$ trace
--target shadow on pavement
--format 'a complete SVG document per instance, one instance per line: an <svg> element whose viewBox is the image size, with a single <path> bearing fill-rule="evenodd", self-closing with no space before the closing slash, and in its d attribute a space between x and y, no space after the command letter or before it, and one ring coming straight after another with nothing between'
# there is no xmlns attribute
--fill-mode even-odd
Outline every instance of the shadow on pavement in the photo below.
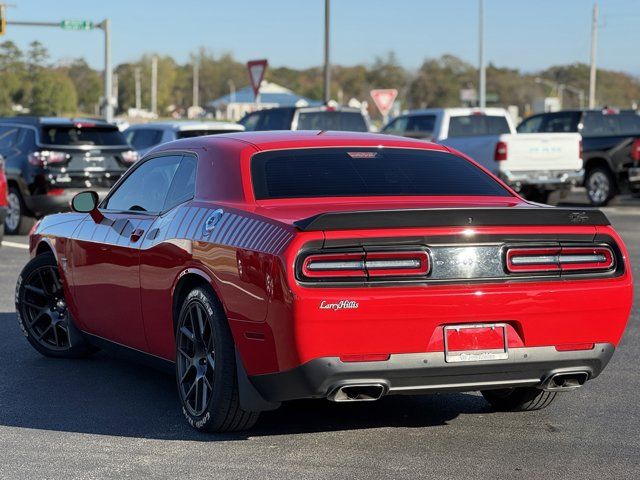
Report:
<svg viewBox="0 0 640 480"><path fill-rule="evenodd" d="M0 336L3 340L3 347L0 351L0 424L14 427L158 439L173 439L202 441L243 440L249 437L402 426L417 428L444 425L462 413L487 413L490 409L480 396L465 394L452 394L417 396L390 396L379 401L353 404L336 404L323 400L288 402L276 411L263 413L257 425L251 431L237 434L215 435L201 434L189 428L180 411L173 377L139 364L129 363L102 352L83 360L66 360L45 358L32 349L20 333L14 313L0 313Z"/></svg>

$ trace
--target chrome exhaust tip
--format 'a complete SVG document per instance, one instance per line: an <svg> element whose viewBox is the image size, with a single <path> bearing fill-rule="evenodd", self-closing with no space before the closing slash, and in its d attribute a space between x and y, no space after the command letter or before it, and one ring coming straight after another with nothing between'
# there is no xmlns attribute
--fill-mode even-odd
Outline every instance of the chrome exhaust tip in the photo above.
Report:
<svg viewBox="0 0 640 480"><path fill-rule="evenodd" d="M386 385L379 383L372 384L350 384L339 386L333 389L327 398L331 401L336 402L376 401L386 394L388 389Z"/></svg>
<svg viewBox="0 0 640 480"><path fill-rule="evenodd" d="M583 385L589 379L590 375L588 371L576 371L572 372L562 372L551 375L542 385L542 389L546 391L564 391L577 389Z"/></svg>

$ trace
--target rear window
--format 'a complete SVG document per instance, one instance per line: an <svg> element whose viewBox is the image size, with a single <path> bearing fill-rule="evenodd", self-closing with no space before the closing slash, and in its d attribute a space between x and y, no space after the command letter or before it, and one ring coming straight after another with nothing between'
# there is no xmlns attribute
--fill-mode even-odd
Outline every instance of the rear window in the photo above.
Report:
<svg viewBox="0 0 640 480"><path fill-rule="evenodd" d="M42 128L42 144L69 146L96 145L104 146L127 145L127 142L123 134L115 127L87 127L65 126L46 126Z"/></svg>
<svg viewBox="0 0 640 480"><path fill-rule="evenodd" d="M421 150L395 149L329 148L275 151L256 154L252 159L252 177L255 196L257 200L291 198L379 196L423 196L448 195L511 196L509 192L489 175L464 159L448 153Z"/></svg>
<svg viewBox="0 0 640 480"><path fill-rule="evenodd" d="M640 134L640 116L634 113L606 114L599 112L585 112L582 120L583 126L581 133L587 136L611 136L618 135L622 136L629 135L636 135Z"/></svg>
<svg viewBox="0 0 640 480"><path fill-rule="evenodd" d="M364 132L368 131L366 123L362 114L358 112L332 111L300 111L298 117L297 130L320 130L349 131Z"/></svg>
<svg viewBox="0 0 640 480"><path fill-rule="evenodd" d="M458 137L507 134L510 133L508 122L504 116L478 115L471 115L467 116L455 116L450 118L449 125L449 130L448 137Z"/></svg>
<svg viewBox="0 0 640 480"><path fill-rule="evenodd" d="M190 138L197 137L207 135L213 135L227 133L232 133L234 130L230 130L202 129L197 130L184 130L177 133L177 139Z"/></svg>

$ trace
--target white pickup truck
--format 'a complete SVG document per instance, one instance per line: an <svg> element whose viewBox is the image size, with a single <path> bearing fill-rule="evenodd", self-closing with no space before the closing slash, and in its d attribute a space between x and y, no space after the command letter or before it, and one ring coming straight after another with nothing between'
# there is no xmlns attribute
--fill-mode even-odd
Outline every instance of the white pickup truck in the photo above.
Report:
<svg viewBox="0 0 640 480"><path fill-rule="evenodd" d="M518 134L507 111L501 108L474 109L470 108L454 108L438 109L434 108L409 112L393 119L383 128L382 132L432 141L451 147L468 155L532 201L546 202L549 194L555 190L567 190L573 185L582 184L584 174L581 153L581 136L576 133L558 133Z"/></svg>

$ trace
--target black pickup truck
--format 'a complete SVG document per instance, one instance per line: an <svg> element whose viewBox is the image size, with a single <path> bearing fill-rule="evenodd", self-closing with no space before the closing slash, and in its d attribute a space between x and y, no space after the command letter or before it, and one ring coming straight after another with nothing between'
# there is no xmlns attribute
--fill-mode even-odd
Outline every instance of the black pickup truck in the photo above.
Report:
<svg viewBox="0 0 640 480"><path fill-rule="evenodd" d="M516 129L520 133L561 132L579 132L582 136L582 146L585 175L584 183L589 199L594 206L603 206L619 193L630 192L634 194L640 194L640 116L634 110L620 111L612 109L602 110L571 110L538 114L526 118Z"/></svg>

